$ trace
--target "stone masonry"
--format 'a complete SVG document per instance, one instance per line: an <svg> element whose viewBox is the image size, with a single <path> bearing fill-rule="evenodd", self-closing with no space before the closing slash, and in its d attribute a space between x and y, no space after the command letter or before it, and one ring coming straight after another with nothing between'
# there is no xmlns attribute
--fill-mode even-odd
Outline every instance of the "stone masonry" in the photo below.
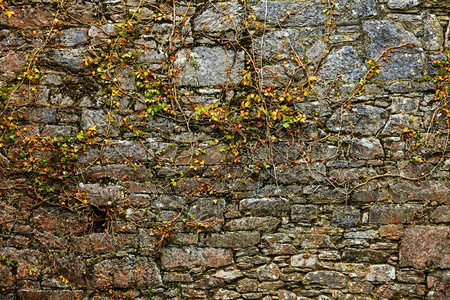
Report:
<svg viewBox="0 0 450 300"><path fill-rule="evenodd" d="M76 0L72 1L10 0L0 14L0 85L9 96L2 97L2 136L0 148L0 299L334 299L351 300L386 299L450 299L450 159L448 145L448 115L443 101L435 98L439 69L432 61L445 59L450 46L449 2L425 0L308 0L192 1L124 0ZM13 127L28 129L19 136L63 137L97 136L90 146L78 154L75 191L87 197L56 202L35 194L40 176L30 180L30 170L12 174L18 162L14 155L17 146L9 132L10 121ZM241 88L252 65L262 95L275 91L276 99L287 89L303 91L289 104L304 115L302 122L285 124L260 137L256 121L232 134L233 126L222 126L212 113L208 122L196 121L201 109L244 116L245 89ZM158 97L155 85L135 92L146 79L170 83L177 95L159 108L152 101ZM131 63L108 65L107 61L129 60L128 51L140 53ZM164 114L165 105L184 111L185 116ZM110 47L125 38L118 57ZM14 118L8 121L5 111L14 111ZM237 107L235 112L226 111L227 105ZM295 139L288 129L298 128ZM27 74L40 75L25 82ZM267 120L276 120L275 111ZM373 69L373 77L365 77Z"/></svg>

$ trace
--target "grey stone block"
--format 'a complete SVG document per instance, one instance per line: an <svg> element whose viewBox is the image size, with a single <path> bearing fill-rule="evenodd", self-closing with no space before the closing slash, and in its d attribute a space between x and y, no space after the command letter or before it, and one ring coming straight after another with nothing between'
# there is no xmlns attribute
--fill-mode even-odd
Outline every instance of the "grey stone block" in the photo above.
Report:
<svg viewBox="0 0 450 300"><path fill-rule="evenodd" d="M244 67L244 53L242 52L226 51L221 48L216 47L212 48L204 47L197 47L190 50L183 49L176 54L175 66L179 68L180 72L178 79L178 85L185 86L198 86L225 85L231 83L238 83L242 76L242 71Z"/></svg>

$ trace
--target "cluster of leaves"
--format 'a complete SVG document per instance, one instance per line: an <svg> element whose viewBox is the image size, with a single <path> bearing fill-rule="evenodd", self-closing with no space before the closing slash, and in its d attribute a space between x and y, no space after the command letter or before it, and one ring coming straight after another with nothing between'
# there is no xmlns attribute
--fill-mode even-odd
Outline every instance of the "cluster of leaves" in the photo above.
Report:
<svg viewBox="0 0 450 300"><path fill-rule="evenodd" d="M10 150L10 156L15 158L7 170L4 170L4 176L11 179L17 176L25 176L31 179L30 183L35 196L41 201L47 201L64 206L68 204L74 205L72 199L84 200L85 196L79 199L80 193L74 193L74 188L77 184L79 167L77 163L80 154L86 152L93 141L94 130L89 130L85 133L81 132L75 137L59 137L39 136L35 135L31 136L20 136L23 132L24 128L20 127L9 120L4 120L2 127L7 125L11 133L5 136L4 140Z"/></svg>

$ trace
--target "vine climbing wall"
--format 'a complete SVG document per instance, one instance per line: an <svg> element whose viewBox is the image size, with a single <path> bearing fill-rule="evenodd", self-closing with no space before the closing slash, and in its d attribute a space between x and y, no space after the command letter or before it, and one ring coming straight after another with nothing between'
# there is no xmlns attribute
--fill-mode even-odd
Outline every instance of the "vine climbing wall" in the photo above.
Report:
<svg viewBox="0 0 450 300"><path fill-rule="evenodd" d="M104 0L0 0L0 299L330 299L355 300L378 299L450 299L450 163L449 134L450 47L449 2L426 0L301 0L295 1L247 0L242 1Z"/></svg>

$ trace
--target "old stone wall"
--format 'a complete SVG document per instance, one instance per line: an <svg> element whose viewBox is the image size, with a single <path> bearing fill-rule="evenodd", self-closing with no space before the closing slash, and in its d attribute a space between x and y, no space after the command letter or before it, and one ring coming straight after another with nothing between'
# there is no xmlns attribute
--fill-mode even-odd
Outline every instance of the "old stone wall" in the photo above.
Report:
<svg viewBox="0 0 450 300"><path fill-rule="evenodd" d="M1 115L0 156L0 299L372 299L450 299L450 237L449 77L449 1L424 0L300 0L196 1L123 0L0 0L0 81Z"/></svg>

